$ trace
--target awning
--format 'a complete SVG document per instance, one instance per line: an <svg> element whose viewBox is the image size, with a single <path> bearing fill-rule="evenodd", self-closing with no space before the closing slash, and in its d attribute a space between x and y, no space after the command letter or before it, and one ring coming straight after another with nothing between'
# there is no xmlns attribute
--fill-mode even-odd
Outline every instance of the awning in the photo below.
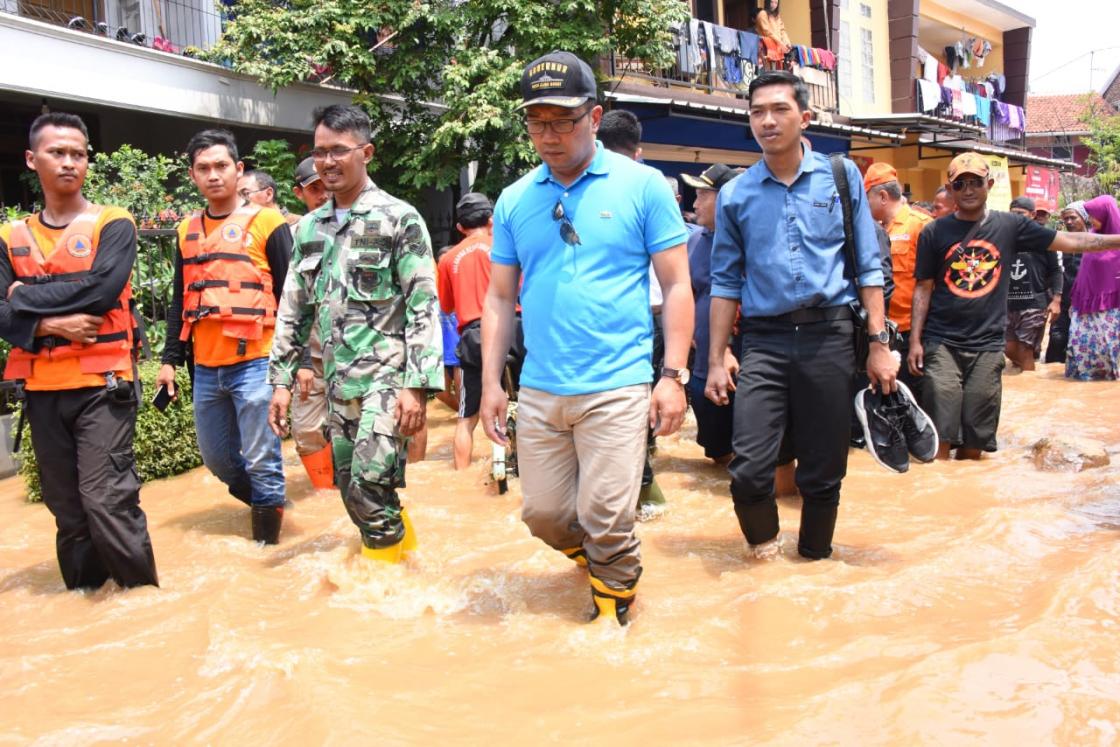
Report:
<svg viewBox="0 0 1120 747"><path fill-rule="evenodd" d="M747 108L677 98L653 96L607 91L604 97L620 103L638 104L668 107L670 111L682 111L705 115L713 118L732 119L746 125L749 119ZM904 139L904 135L871 128L847 124L812 121L809 126L809 130L833 136L852 138L856 137L888 141L884 145L901 144Z"/></svg>
<svg viewBox="0 0 1120 747"><path fill-rule="evenodd" d="M1006 157L1010 166L1018 166L1037 165L1064 171L1073 171L1080 167L1076 162L1050 158L1034 154L1024 150L974 141L925 141L919 140L917 144L919 151L919 161L928 158L943 158L948 156L927 156L922 153L930 148L946 150L954 153L968 151L973 151L986 155L992 155Z"/></svg>
<svg viewBox="0 0 1120 747"><path fill-rule="evenodd" d="M987 137L987 130L983 127L945 118L919 113L888 114L855 116L850 119L859 125L876 128L901 135L909 133L918 133L936 136L945 135L955 138L966 137Z"/></svg>

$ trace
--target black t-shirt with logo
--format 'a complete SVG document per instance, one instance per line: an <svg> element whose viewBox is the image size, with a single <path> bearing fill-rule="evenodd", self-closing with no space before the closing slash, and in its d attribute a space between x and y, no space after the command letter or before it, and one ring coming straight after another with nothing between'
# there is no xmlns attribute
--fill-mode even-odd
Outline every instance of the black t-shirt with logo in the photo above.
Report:
<svg viewBox="0 0 1120 747"><path fill-rule="evenodd" d="M1030 252L1022 252L1017 254L1009 269L1010 280L1008 292L1008 309L1012 311L1021 311L1031 309L1041 310L1046 308L1049 302L1051 293L1061 293L1061 268L1057 252L1048 251L1044 253Z"/></svg>
<svg viewBox="0 0 1120 747"><path fill-rule="evenodd" d="M922 338L923 345L939 340L961 349L976 351L1003 350L1011 269L1019 252L1046 252L1057 233L1021 215L1005 212L992 212L986 223L963 249L959 245L974 224L949 215L934 221L920 234L914 275L917 281L934 279L934 287Z"/></svg>

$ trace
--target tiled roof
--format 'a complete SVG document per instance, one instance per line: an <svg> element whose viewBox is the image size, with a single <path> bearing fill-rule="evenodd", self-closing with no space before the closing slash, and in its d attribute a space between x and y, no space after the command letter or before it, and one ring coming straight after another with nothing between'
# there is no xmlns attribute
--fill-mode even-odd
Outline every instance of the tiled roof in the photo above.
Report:
<svg viewBox="0 0 1120 747"><path fill-rule="evenodd" d="M1089 106L1109 115L1115 115L1118 110L1103 99L1099 93L1088 94L1028 96L1026 111L1027 125L1027 133L1054 132L1083 132L1087 127L1079 120Z"/></svg>

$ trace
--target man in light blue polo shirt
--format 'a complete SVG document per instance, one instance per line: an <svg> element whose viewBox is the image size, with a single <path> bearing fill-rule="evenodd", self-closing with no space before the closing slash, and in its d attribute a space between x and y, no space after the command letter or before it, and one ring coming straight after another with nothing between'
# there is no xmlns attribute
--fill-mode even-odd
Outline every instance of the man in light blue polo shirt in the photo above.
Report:
<svg viewBox="0 0 1120 747"><path fill-rule="evenodd" d="M683 417L693 310L686 251L686 231L672 192L658 171L606 150L594 138L602 115L593 72L571 53L554 52L531 63L523 73L521 86L528 133L543 163L504 191L495 206L491 280L482 319L483 389L480 417L489 438L503 444L506 398L499 379L511 341L515 304L520 296L526 353L518 405L518 454L523 497L523 518L533 534L589 570L595 618L627 624L642 566L634 526L648 422L663 436L678 430ZM649 266L651 259L662 290L666 363L651 394L652 324L649 311Z"/></svg>

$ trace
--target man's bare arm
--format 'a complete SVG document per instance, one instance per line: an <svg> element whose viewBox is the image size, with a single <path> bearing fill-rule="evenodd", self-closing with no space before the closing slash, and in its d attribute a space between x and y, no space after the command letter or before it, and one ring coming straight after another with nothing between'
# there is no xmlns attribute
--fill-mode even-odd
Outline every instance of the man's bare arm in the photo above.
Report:
<svg viewBox="0 0 1120 747"><path fill-rule="evenodd" d="M1088 253L1120 249L1120 235L1113 234L1109 235L1062 231L1056 234L1055 238L1048 248L1051 251L1056 251L1074 253Z"/></svg>

